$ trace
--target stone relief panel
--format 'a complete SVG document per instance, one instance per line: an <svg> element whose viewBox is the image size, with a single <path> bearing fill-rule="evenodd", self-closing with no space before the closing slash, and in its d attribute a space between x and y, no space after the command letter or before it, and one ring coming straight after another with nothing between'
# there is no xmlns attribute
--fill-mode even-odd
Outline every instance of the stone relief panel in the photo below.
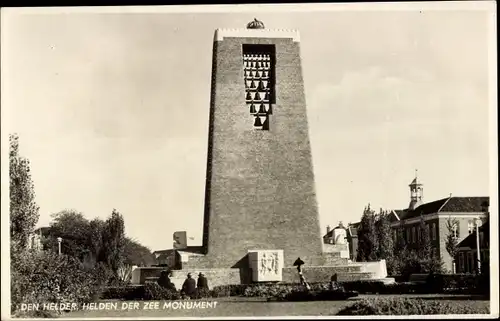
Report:
<svg viewBox="0 0 500 321"><path fill-rule="evenodd" d="M252 277L253 281L259 282L266 281L282 281L283 255L283 250L255 250L253 251L249 251L248 255L250 268L252 271Z"/></svg>

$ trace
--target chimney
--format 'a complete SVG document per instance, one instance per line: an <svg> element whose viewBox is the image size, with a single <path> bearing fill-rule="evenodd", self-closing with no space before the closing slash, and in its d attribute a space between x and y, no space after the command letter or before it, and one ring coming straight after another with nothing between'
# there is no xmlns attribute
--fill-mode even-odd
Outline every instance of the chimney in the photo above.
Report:
<svg viewBox="0 0 500 321"><path fill-rule="evenodd" d="M331 230L331 229L330 225L327 225L326 230L327 235Z"/></svg>
<svg viewBox="0 0 500 321"><path fill-rule="evenodd" d="M339 226L340 228L344 228L343 223L342 221L339 221Z"/></svg>

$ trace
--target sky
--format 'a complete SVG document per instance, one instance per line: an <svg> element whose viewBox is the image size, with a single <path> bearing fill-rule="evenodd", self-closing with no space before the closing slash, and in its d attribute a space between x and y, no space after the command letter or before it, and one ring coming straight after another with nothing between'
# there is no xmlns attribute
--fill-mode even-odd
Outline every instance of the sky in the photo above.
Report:
<svg viewBox="0 0 500 321"><path fill-rule="evenodd" d="M14 132L20 135L20 153L29 159L40 212L39 226L49 225L52 214L65 209L75 209L89 218L107 218L115 207L124 217L127 235L154 250L171 249L173 232L186 230L195 244L201 242L203 218L213 34L216 28L244 28L255 16L271 29L298 29L301 37L301 54L320 221L324 233L326 226L358 221L368 202L374 209L405 209L409 202L409 184L418 168L418 176L424 185L424 202L450 196L490 196L490 164L491 124L489 120L491 89L490 77L491 13L484 10L367 10L277 11L168 13L153 8L149 12L112 12L31 10L2 10L2 137Z"/></svg>

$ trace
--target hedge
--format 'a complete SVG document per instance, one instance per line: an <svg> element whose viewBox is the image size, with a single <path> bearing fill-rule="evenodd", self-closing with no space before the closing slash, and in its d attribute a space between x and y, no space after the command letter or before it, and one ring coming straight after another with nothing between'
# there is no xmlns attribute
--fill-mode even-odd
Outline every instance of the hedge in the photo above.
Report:
<svg viewBox="0 0 500 321"><path fill-rule="evenodd" d="M490 310L489 305L476 305L472 300L470 304L464 304L459 301L454 302L450 301L428 300L404 298L377 298L375 299L363 299L345 307L338 312L337 315L434 315L438 314L442 315L449 314L489 314Z"/></svg>
<svg viewBox="0 0 500 321"><path fill-rule="evenodd" d="M486 275L482 276L466 275L435 275L429 279L428 283L416 284L407 282L386 284L381 281L376 281L366 280L339 282L339 284L346 292L356 292L360 294L405 294L416 293L420 294L433 293L447 293L452 292L458 294L489 294L489 279ZM254 297L264 297L278 299L284 299L289 293L296 292L304 292L304 287L296 283L263 283L265 284L229 285L217 286L197 297L211 297L213 298L235 296ZM179 293L165 290L155 283L149 283L145 285L130 287L119 287L109 288L101 294L102 299L152 300L165 298L170 298L174 299L180 297ZM329 282L319 282L310 284L311 288L310 293L325 293L330 290L330 286Z"/></svg>

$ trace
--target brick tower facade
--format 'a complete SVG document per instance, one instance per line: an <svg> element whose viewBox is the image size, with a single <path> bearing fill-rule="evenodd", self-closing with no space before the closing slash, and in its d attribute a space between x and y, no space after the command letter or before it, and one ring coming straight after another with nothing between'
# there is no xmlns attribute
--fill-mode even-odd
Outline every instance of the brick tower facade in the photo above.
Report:
<svg viewBox="0 0 500 321"><path fill-rule="evenodd" d="M248 250L282 249L284 254L284 265L290 267L298 256L309 265L321 265L322 243L317 204L300 54L299 35L297 31L264 29L260 26L251 25L244 29L217 29L214 38L211 100L203 240L204 256L195 262L198 268L228 268L243 265Z"/></svg>

